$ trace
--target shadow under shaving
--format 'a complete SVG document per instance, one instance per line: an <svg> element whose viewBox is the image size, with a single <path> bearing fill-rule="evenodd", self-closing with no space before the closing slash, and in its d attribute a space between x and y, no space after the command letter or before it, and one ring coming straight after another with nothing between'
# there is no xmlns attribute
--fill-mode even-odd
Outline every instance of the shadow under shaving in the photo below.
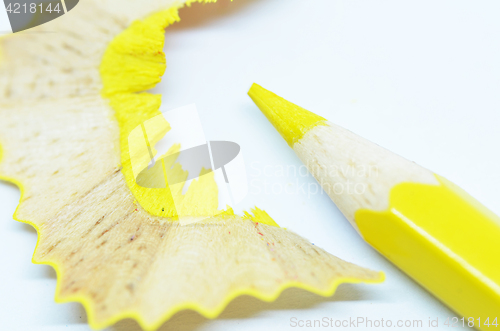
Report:
<svg viewBox="0 0 500 331"><path fill-rule="evenodd" d="M232 301L216 319L240 319L249 318L257 316L260 312L273 310L277 311L282 310L289 310L308 309L327 302L357 301L370 300L368 292L362 290L352 284L342 284L337 289L333 297L323 297L299 288L289 288L282 292L278 299L272 302L265 302L253 297L245 295L238 297ZM194 331L208 323L210 320L191 310L184 310L176 314L161 326L157 331ZM126 319L119 322L110 328L114 331L141 331L140 326L133 320Z"/></svg>

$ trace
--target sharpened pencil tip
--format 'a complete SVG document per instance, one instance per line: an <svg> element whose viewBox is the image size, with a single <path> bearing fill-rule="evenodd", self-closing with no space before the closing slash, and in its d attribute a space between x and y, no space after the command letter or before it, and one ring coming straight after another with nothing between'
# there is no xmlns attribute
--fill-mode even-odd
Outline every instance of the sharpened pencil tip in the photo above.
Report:
<svg viewBox="0 0 500 331"><path fill-rule="evenodd" d="M326 121L324 118L309 111L290 102L267 90L254 82L248 93L254 102L286 141L290 147L300 140L309 130L318 125L324 125Z"/></svg>

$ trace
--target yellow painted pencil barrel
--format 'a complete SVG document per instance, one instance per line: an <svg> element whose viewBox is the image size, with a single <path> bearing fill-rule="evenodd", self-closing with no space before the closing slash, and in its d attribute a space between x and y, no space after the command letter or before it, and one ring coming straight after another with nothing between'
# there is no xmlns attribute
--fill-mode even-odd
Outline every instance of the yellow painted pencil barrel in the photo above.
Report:
<svg viewBox="0 0 500 331"><path fill-rule="evenodd" d="M397 266L465 319L465 324L483 330L500 322L500 218L454 184L424 168L329 122L325 119L296 105L253 83L248 94L308 168L346 217L366 241Z"/></svg>

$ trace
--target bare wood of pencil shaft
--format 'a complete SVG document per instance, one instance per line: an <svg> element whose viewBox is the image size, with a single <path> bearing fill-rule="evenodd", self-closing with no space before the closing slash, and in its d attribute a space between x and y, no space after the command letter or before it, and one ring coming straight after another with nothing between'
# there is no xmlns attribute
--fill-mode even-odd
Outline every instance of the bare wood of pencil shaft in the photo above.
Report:
<svg viewBox="0 0 500 331"><path fill-rule="evenodd" d="M360 209L366 209L382 211L389 207L389 192L397 184L405 182L432 184L439 184L432 172L355 134L350 131L326 121L325 125L317 125L306 133L292 148L295 152L352 225L359 231L354 220L354 213Z"/></svg>

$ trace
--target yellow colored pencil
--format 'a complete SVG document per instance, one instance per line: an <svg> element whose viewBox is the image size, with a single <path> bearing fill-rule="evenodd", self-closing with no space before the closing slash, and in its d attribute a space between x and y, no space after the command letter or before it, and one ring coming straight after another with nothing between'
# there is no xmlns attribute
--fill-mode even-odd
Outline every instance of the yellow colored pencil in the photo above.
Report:
<svg viewBox="0 0 500 331"><path fill-rule="evenodd" d="M464 324L489 331L487 324L500 324L500 218L454 184L428 170L342 128L313 113L293 104L254 83L248 94L295 152L349 221L366 241L393 263L451 308L465 318Z"/></svg>

